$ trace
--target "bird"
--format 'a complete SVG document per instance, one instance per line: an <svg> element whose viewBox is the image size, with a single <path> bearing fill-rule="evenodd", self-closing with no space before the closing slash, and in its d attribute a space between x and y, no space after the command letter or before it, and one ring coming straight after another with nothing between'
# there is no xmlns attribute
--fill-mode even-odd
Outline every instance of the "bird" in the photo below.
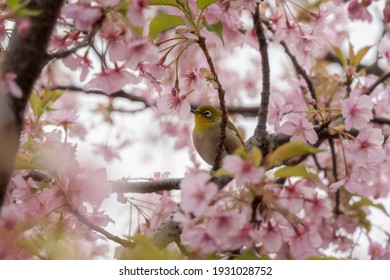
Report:
<svg viewBox="0 0 390 280"><path fill-rule="evenodd" d="M192 136L195 149L203 160L210 165L213 165L217 152L217 147L220 137L220 126L222 119L222 111L212 105L202 105L195 109L190 110L194 115L194 120L195 124ZM226 156L226 154L233 154L236 149L245 146L243 139L235 125L228 119L226 129L225 131L226 135L224 142L224 150L222 157Z"/></svg>

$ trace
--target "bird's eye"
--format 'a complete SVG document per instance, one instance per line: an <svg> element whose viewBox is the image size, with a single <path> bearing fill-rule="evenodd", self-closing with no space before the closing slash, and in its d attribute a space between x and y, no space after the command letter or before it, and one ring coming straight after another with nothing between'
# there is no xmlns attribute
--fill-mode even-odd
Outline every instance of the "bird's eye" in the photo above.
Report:
<svg viewBox="0 0 390 280"><path fill-rule="evenodd" d="M207 110L204 112L204 116L209 117L211 116L211 112L208 110Z"/></svg>

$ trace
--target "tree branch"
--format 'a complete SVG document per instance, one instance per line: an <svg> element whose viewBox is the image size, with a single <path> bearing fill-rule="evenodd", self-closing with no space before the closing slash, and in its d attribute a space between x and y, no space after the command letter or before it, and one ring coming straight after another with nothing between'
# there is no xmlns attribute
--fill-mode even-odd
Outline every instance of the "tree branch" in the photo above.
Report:
<svg viewBox="0 0 390 280"><path fill-rule="evenodd" d="M331 152L332 158L332 172L334 179L335 183L336 182L338 181L337 162L337 158L335 148L334 141L331 137L329 140L329 144ZM340 207L340 193L339 188L336 192L335 197L335 202L336 206L335 207L335 211L336 215L340 215L341 214Z"/></svg>
<svg viewBox="0 0 390 280"><path fill-rule="evenodd" d="M114 235L107 231L103 228L96 225L90 221L75 208L70 205L68 205L70 213L71 213L81 222L89 228L97 232L98 232L104 236L108 239L113 241L125 247L134 247L135 245L134 243L128 240L120 238L120 237Z"/></svg>
<svg viewBox="0 0 390 280"><path fill-rule="evenodd" d="M141 182L136 182L110 181L111 186L112 185L115 192L122 192L143 193L152 193L162 191L178 190L180 188L179 183L180 185L181 178L177 178L175 179L152 180Z"/></svg>
<svg viewBox="0 0 390 280"><path fill-rule="evenodd" d="M361 94L364 95L369 95L374 91L376 87L387 79L390 78L390 71L385 73L380 77L369 87Z"/></svg>
<svg viewBox="0 0 390 280"><path fill-rule="evenodd" d="M0 207L2 206L5 196L10 175L13 169L13 164L19 145L19 138L22 128L24 112L28 101L31 90L42 69L47 62L47 56L46 51L50 36L57 19L63 1L37 0L33 0L27 5L28 9L42 11L38 16L30 17L26 17L30 23L29 28L21 33L17 25L13 30L11 38L0 65L0 71L3 73L12 73L16 74L16 82L23 94L22 98L17 99L3 89L0 89L0 147L0 157L1 161L0 166Z"/></svg>
<svg viewBox="0 0 390 280"><path fill-rule="evenodd" d="M312 82L310 78L306 72L299 63L293 53L292 53L284 40L281 40L280 43L283 47L285 51L285 52L290 58L296 71L305 81L307 85L312 98L316 101L314 105L313 105L316 110L318 110L318 102L315 89ZM272 33L276 33L269 21L263 20L262 21Z"/></svg>
<svg viewBox="0 0 390 280"><path fill-rule="evenodd" d="M254 146L258 146L262 150L263 156L268 154L269 147L269 143L267 140L268 133L267 132L266 127L268 112L270 93L270 70L268 52L268 46L263 27L262 26L261 17L259 9L259 4L257 4L255 13L253 17L254 26L259 45L259 49L262 61L262 83L261 102L260 107L258 111L258 120L253 137L248 141L248 148L250 149Z"/></svg>
<svg viewBox="0 0 390 280"><path fill-rule="evenodd" d="M84 37L82 41L80 41L72 47L68 49L62 50L55 53L51 53L47 55L49 60L58 59L64 58L71 54L75 53L78 50L91 44L95 35L100 29L104 19L104 17L103 17L95 23L91 31Z"/></svg>
<svg viewBox="0 0 390 280"><path fill-rule="evenodd" d="M99 90L90 90L84 89L80 87L71 85L63 85L61 86L56 86L51 89L54 90L62 90L75 91L82 92L87 94L91 94L102 95L108 97L117 97L124 98L130 101L139 102L144 104L145 108L150 107L154 104L149 104L145 98L139 96L133 95L122 90L121 90L109 95L103 91Z"/></svg>
<svg viewBox="0 0 390 280"><path fill-rule="evenodd" d="M207 48L204 37L199 37L198 43L203 52L205 56L214 80L217 85L218 96L220 103L220 108L222 112L222 120L220 126L220 137L219 141L217 145L217 151L214 162L212 170L215 171L219 169L221 165L222 155L224 148L224 142L226 137L227 115L227 109L225 103L225 92L220 82L212 60Z"/></svg>

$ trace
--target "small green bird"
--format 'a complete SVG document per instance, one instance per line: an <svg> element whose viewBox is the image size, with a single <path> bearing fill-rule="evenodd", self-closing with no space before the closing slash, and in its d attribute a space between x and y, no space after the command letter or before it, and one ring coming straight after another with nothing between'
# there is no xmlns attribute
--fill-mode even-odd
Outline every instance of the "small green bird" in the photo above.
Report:
<svg viewBox="0 0 390 280"><path fill-rule="evenodd" d="M197 151L204 161L213 166L217 151L217 147L220 137L220 124L222 120L222 111L211 105L203 105L194 110L190 110L194 115L195 124L193 132L193 142ZM223 158L227 153L231 154L238 148L244 146L244 142L238 130L232 122L228 120L226 128L226 137L224 143L224 149Z"/></svg>

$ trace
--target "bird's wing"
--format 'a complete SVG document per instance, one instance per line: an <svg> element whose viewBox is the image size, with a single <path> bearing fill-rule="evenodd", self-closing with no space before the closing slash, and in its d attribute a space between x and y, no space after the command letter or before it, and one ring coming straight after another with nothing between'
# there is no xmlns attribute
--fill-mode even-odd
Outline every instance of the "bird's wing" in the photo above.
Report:
<svg viewBox="0 0 390 280"><path fill-rule="evenodd" d="M229 119L228 122L226 130L226 137L224 143L225 149L227 153L232 154L238 148L245 145L237 129L234 125Z"/></svg>

